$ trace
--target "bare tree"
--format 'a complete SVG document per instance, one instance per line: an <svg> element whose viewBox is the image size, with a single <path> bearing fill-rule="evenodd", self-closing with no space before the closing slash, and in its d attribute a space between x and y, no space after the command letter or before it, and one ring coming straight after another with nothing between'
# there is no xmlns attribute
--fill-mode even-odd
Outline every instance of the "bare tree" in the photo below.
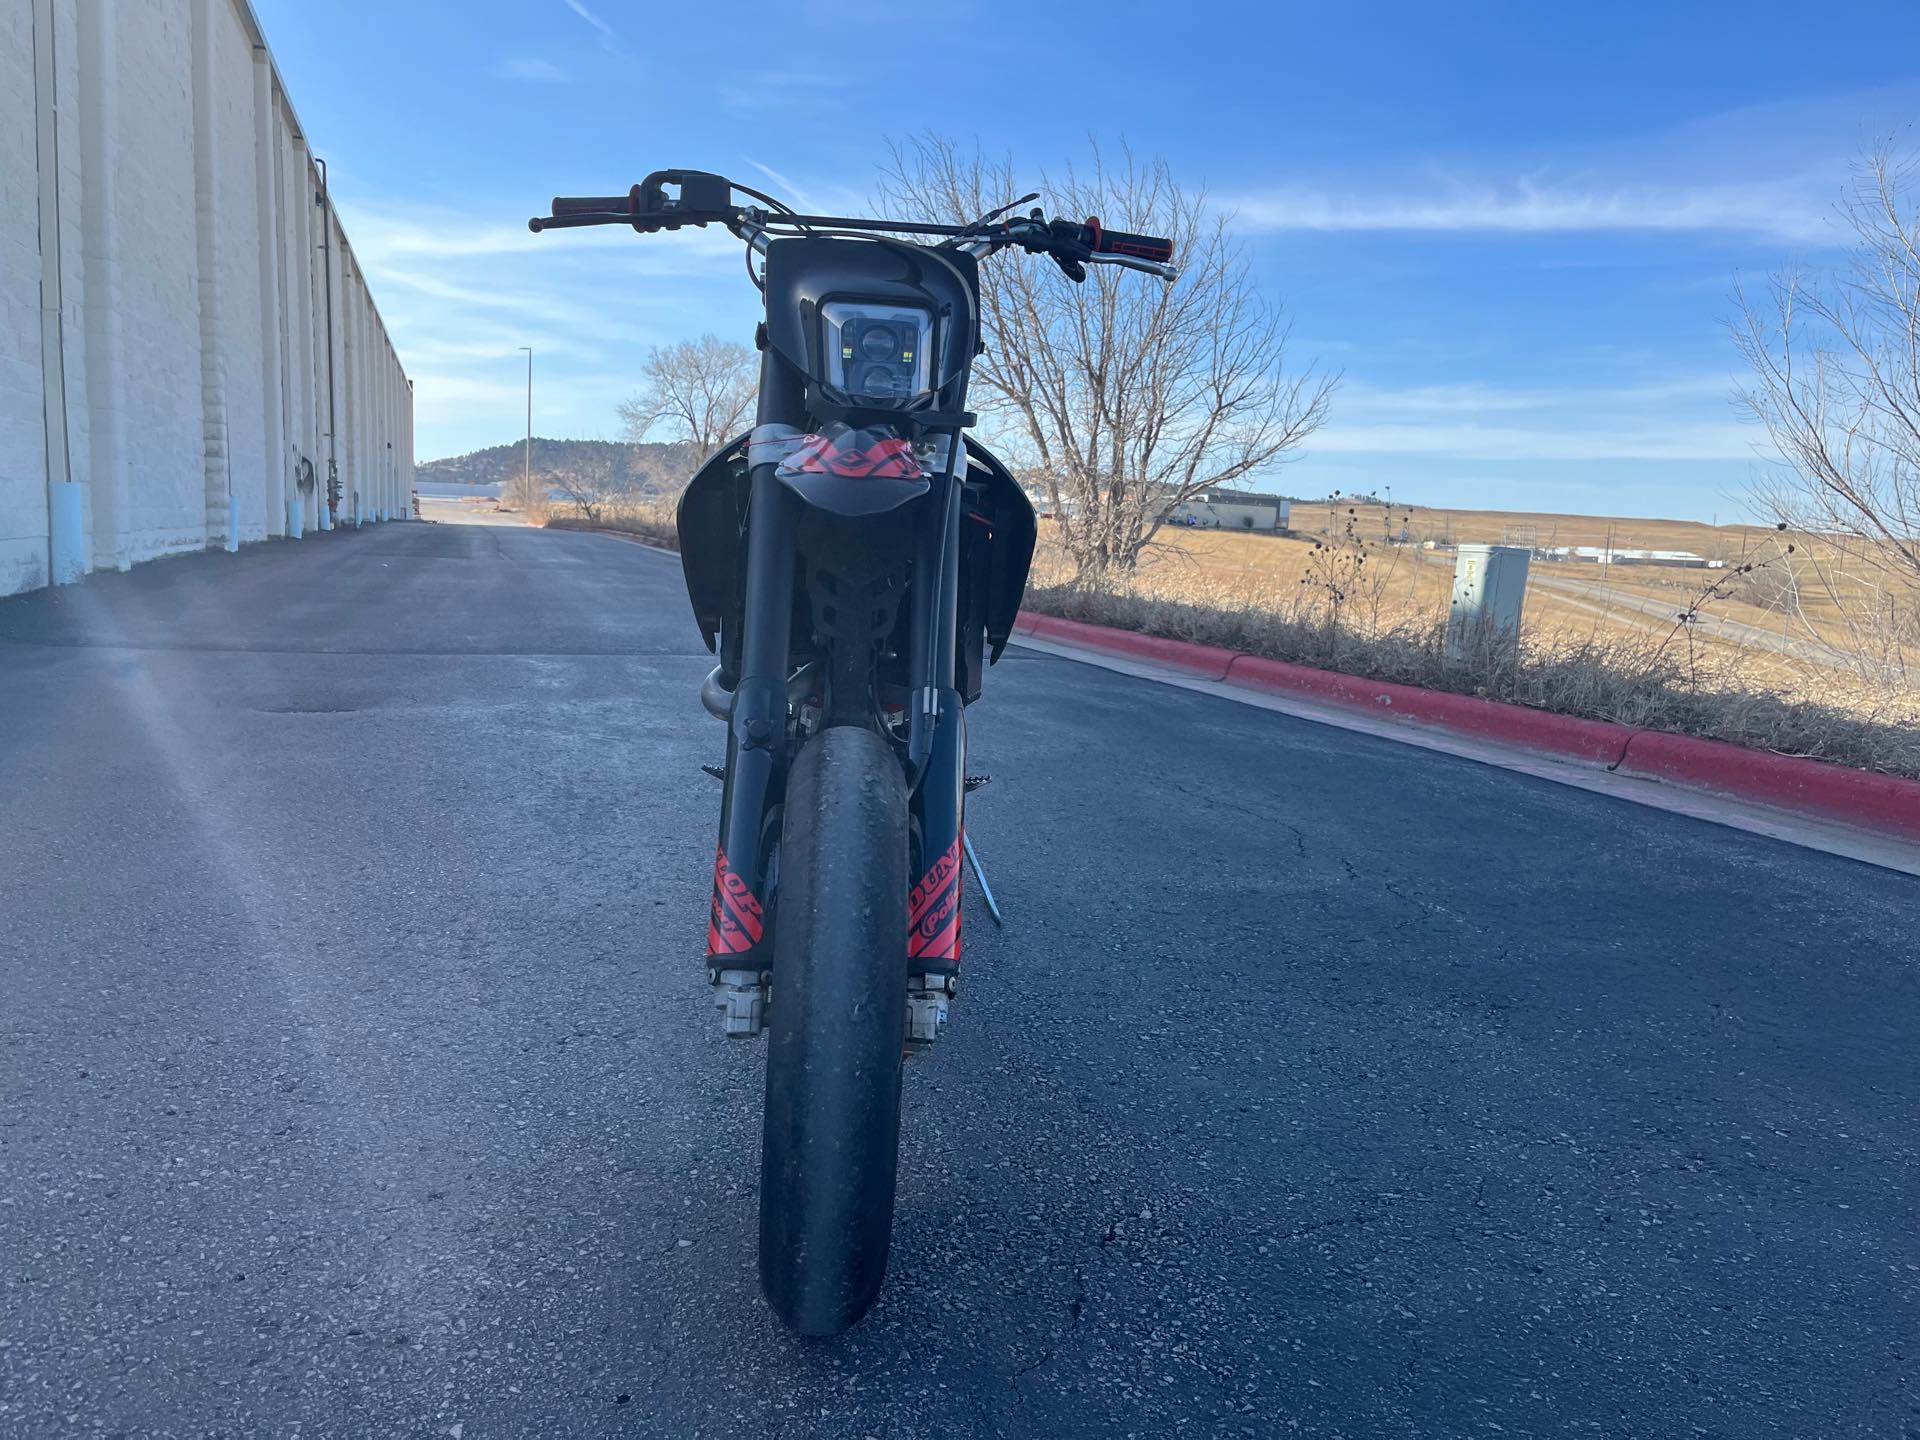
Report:
<svg viewBox="0 0 1920 1440"><path fill-rule="evenodd" d="M503 486L501 495L497 504L500 509L524 513L531 519L538 519L546 515L549 478L545 473L529 473L515 468Z"/></svg>
<svg viewBox="0 0 1920 1440"><path fill-rule="evenodd" d="M1061 540L1082 579L1132 572L1143 549L1177 505L1211 487L1226 485L1282 461L1324 422L1337 377L1287 366L1288 325L1255 291L1244 256L1229 238L1227 218L1211 212L1204 193L1181 190L1164 163L1124 156L1110 167L1096 150L1089 169L1042 180L1059 214L1096 215L1114 228L1172 237L1182 277L1171 286L1104 266L1076 285L1048 264L999 261L982 267L982 321L989 349L976 365L973 399L1018 444L1025 472L1044 486L1059 521ZM991 160L935 136L895 150L881 190L888 205L929 221L967 222L1021 194L1009 159Z"/></svg>
<svg viewBox="0 0 1920 1440"><path fill-rule="evenodd" d="M659 500L676 494L698 468L704 458L695 445L683 442L631 444L628 451L634 497L638 499Z"/></svg>
<svg viewBox="0 0 1920 1440"><path fill-rule="evenodd" d="M1883 146L1862 160L1838 214L1851 235L1849 260L1828 277L1788 273L1775 277L1762 304L1743 296L1734 338L1754 377L1740 398L1764 428L1786 467L1756 484L1754 500L1792 528L1817 538L1809 558L1816 582L1840 606L1862 654L1877 649L1900 670L1920 611L1920 195L1916 195L1916 163Z"/></svg>
<svg viewBox="0 0 1920 1440"><path fill-rule="evenodd" d="M550 485L572 500L590 525L600 525L608 510L629 499L634 490L634 477L626 453L616 448L606 452L575 457L564 469L558 470L546 477Z"/></svg>
<svg viewBox="0 0 1920 1440"><path fill-rule="evenodd" d="M749 426L754 412L759 360L752 349L710 334L650 350L644 368L641 392L617 406L628 442L643 442L656 425L665 425L671 437L689 444L697 451L696 466Z"/></svg>

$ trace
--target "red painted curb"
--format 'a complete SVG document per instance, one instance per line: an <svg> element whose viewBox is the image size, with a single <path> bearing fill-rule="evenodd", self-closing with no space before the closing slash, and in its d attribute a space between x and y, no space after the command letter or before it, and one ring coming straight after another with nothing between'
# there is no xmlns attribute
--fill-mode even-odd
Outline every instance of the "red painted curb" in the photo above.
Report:
<svg viewBox="0 0 1920 1440"><path fill-rule="evenodd" d="M1620 771L1738 795L1784 808L1815 811L1853 824L1892 831L1920 840L1920 784L1908 779L1672 733L1637 730L1628 746Z"/></svg>
<svg viewBox="0 0 1920 1440"><path fill-rule="evenodd" d="M1308 694L1392 718L1405 719L1607 764L1616 764L1636 732L1631 727L1515 706L1474 697L1361 678L1243 654L1234 660L1226 679L1232 684L1271 692Z"/></svg>
<svg viewBox="0 0 1920 1440"><path fill-rule="evenodd" d="M1920 782L1817 760L1784 756L1718 741L1557 714L1480 698L1361 678L1227 650L1048 616L1023 614L1014 630L1153 662L1248 689L1307 696L1360 710L1606 765L1626 774L1704 789L1789 809L1813 812L1856 825L1920 840Z"/></svg>
<svg viewBox="0 0 1920 1440"><path fill-rule="evenodd" d="M1127 655L1216 680L1224 679L1239 653L1219 647L1207 646L1043 615L1034 615L1032 628L1024 632Z"/></svg>

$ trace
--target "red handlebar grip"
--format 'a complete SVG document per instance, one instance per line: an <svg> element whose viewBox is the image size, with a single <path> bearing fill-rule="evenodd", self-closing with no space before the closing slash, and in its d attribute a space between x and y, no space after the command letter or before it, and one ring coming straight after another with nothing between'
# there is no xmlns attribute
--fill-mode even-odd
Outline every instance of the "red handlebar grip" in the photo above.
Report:
<svg viewBox="0 0 1920 1440"><path fill-rule="evenodd" d="M1095 253L1118 254L1152 262L1166 263L1172 260L1174 246L1170 239L1105 229L1096 217L1089 217L1086 223L1092 234L1092 248Z"/></svg>

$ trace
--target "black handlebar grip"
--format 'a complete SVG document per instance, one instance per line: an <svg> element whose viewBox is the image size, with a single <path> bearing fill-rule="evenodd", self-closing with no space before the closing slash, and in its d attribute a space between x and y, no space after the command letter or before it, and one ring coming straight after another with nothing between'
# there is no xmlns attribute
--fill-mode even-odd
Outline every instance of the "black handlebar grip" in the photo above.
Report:
<svg viewBox="0 0 1920 1440"><path fill-rule="evenodd" d="M602 214L633 213L630 193L614 197L573 197L557 196L552 199L551 214L556 217L580 214Z"/></svg>
<svg viewBox="0 0 1920 1440"><path fill-rule="evenodd" d="M1086 224L1091 233L1092 249L1098 254L1116 254L1159 263L1171 262L1174 246L1170 239L1105 229L1095 217L1089 217Z"/></svg>

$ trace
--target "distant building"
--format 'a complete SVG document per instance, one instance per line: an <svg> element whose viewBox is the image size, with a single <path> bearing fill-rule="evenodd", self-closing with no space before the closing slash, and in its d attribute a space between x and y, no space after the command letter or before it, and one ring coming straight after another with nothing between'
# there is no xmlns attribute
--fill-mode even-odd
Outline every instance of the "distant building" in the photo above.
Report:
<svg viewBox="0 0 1920 1440"><path fill-rule="evenodd" d="M1546 560L1621 565L1653 565L1683 568L1724 568L1725 561L1708 559L1693 552L1670 550L1629 549L1588 546L1560 546L1537 551Z"/></svg>
<svg viewBox="0 0 1920 1440"><path fill-rule="evenodd" d="M1170 514L1171 523L1200 527L1277 531L1290 529L1290 501L1282 497L1215 487L1181 503Z"/></svg>

